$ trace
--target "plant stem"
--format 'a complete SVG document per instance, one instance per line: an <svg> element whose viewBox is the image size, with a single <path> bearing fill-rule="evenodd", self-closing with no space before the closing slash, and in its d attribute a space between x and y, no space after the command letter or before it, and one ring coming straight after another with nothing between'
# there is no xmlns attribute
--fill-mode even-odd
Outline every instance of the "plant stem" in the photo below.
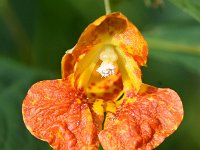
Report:
<svg viewBox="0 0 200 150"><path fill-rule="evenodd" d="M111 13L110 0L104 0L104 2L105 10L106 14L110 14Z"/></svg>

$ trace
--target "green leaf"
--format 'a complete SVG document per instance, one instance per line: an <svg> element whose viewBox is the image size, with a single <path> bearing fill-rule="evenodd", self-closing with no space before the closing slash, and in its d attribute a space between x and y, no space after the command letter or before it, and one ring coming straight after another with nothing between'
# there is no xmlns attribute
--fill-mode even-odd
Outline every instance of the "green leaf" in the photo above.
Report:
<svg viewBox="0 0 200 150"><path fill-rule="evenodd" d="M174 24L168 24L157 26L153 28L144 34L149 45L150 50L150 54L160 59L162 59L166 61L173 61L174 63L178 63L182 65L192 71L200 73L200 45L199 41L200 37L200 28L199 24L192 22L188 24L187 24L183 22L179 25L178 23L174 22Z"/></svg>
<svg viewBox="0 0 200 150"><path fill-rule="evenodd" d="M186 12L193 16L194 18L200 22L200 1L198 0L168 0L170 1L174 4L182 9Z"/></svg>

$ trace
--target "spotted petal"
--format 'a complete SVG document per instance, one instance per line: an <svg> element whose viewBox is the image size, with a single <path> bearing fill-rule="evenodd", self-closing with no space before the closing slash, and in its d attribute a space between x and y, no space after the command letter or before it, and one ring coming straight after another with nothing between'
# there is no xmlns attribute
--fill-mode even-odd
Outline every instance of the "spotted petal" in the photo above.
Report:
<svg viewBox="0 0 200 150"><path fill-rule="evenodd" d="M104 130L100 132L99 137L101 143L104 149L109 150L150 150L156 147L162 143L164 139L173 133L177 128L182 120L183 116L183 109L181 101L178 95L173 91L169 89L161 89L146 85L143 85L140 92L135 101L128 101L124 99L123 105L114 113L108 113L106 118Z"/></svg>
<svg viewBox="0 0 200 150"><path fill-rule="evenodd" d="M79 150L86 149L97 150L99 145L99 141L97 136L97 132L92 116L91 112L87 104L82 101L81 96L77 94L73 87L71 85L70 81L66 80L50 80L39 82L33 85L29 91L23 103L23 118L26 126L31 133L36 137L43 140L48 142L55 150L72 150L70 149Z"/></svg>

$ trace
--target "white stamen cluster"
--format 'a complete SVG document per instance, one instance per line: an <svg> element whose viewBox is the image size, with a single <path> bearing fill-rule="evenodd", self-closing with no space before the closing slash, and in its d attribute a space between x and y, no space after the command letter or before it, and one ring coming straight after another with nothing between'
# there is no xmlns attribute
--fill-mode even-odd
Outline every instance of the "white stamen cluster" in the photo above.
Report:
<svg viewBox="0 0 200 150"><path fill-rule="evenodd" d="M114 74L116 69L116 68L113 64L109 63L104 64L106 63L102 63L98 69L96 71L100 73L102 77L107 77Z"/></svg>
<svg viewBox="0 0 200 150"><path fill-rule="evenodd" d="M115 52L114 47L110 45L106 45L100 55L100 60L102 60L102 62L100 66L96 71L100 73L102 77L107 77L111 75L115 74L116 68L117 67L113 64L117 61L118 57L116 53Z"/></svg>

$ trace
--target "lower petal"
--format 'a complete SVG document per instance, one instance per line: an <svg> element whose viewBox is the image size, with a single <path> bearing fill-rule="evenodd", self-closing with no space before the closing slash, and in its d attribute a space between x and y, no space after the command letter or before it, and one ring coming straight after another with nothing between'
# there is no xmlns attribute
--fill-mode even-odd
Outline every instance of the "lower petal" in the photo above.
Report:
<svg viewBox="0 0 200 150"><path fill-rule="evenodd" d="M148 85L143 85L142 89L139 93L141 94L137 96L136 101L126 103L125 101L119 109L114 113L108 113L106 119L105 123L104 130L99 133L99 139L104 149L109 150L132 150L136 149L145 150L149 150L154 148L161 144L164 140L167 137L175 131L181 122L183 118L183 109L181 101L178 95L173 90L156 88Z"/></svg>
<svg viewBox="0 0 200 150"><path fill-rule="evenodd" d="M42 81L37 83L32 86L27 95L23 103L22 112L23 110L23 117L25 124L30 132L36 137L43 140L48 142L55 150L61 150L76 149L74 150L86 149L97 150L99 145L97 134L97 130L93 121L92 115L90 110L87 104L83 102L72 86L68 80L51 80L47 81Z"/></svg>

